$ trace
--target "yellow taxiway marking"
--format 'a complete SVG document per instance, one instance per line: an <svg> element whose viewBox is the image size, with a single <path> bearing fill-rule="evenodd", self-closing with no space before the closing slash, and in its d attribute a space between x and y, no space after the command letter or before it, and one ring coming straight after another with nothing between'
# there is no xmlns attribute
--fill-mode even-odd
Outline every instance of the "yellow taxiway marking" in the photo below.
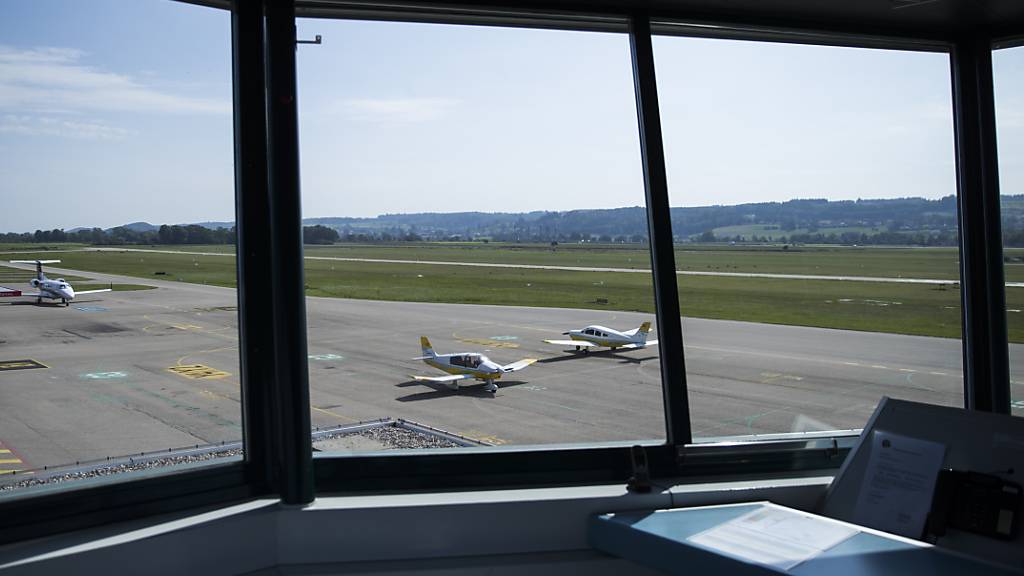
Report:
<svg viewBox="0 0 1024 576"><path fill-rule="evenodd" d="M23 462L20 459L16 458L12 458L10 459L0 459L0 464L19 464Z"/></svg>
<svg viewBox="0 0 1024 576"><path fill-rule="evenodd" d="M0 371L20 370L29 369L44 369L49 368L48 366L32 359L19 359L17 360L0 361Z"/></svg>
<svg viewBox="0 0 1024 576"><path fill-rule="evenodd" d="M769 372L762 372L761 375L763 378L761 382L766 384L773 383L780 380L802 381L803 377L788 374Z"/></svg>
<svg viewBox="0 0 1024 576"><path fill-rule="evenodd" d="M473 344L494 348L519 348L519 344L510 342L494 340L489 338L475 338L459 336L456 332L451 335L454 339L464 343Z"/></svg>
<svg viewBox="0 0 1024 576"><path fill-rule="evenodd" d="M0 454L7 454L11 453L11 450L7 449L0 449Z"/></svg>
<svg viewBox="0 0 1024 576"><path fill-rule="evenodd" d="M344 420L350 422L357 422L358 420L339 414L330 410L320 408L315 406L311 406L312 410L313 410Z"/></svg>
<svg viewBox="0 0 1024 576"><path fill-rule="evenodd" d="M486 443L492 445L501 445L506 443L506 441L496 436L492 435L488 435L474 436L469 434L465 434L466 437L474 439L478 441Z"/></svg>
<svg viewBox="0 0 1024 576"><path fill-rule="evenodd" d="M179 366L185 365L185 359L198 355L205 354L209 354L226 351L237 350L238 346L225 346L227 347L222 347L192 352L181 357L176 361L176 365Z"/></svg>
<svg viewBox="0 0 1024 576"><path fill-rule="evenodd" d="M234 341L238 341L238 335L234 332L226 334L220 332L230 329L230 327L221 326L216 328L207 328L198 325L178 322L171 322L153 318L149 315L143 315L144 319L154 323L144 327L142 330L148 332L150 328L161 326L168 328L172 328L184 331L192 331L207 335Z"/></svg>
<svg viewBox="0 0 1024 576"><path fill-rule="evenodd" d="M21 471L20 469L9 469L7 470L0 470L0 475L11 474L15 474Z"/></svg>
<svg viewBox="0 0 1024 576"><path fill-rule="evenodd" d="M189 365L180 365L167 368L167 370L187 378L194 379L218 379L230 376L230 373L212 368L201 364L191 364Z"/></svg>

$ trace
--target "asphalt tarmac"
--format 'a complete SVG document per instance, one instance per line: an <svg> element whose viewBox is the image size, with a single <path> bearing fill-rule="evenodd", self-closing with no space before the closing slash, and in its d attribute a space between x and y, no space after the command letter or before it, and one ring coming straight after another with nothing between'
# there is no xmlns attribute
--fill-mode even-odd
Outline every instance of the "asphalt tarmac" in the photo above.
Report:
<svg viewBox="0 0 1024 576"><path fill-rule="evenodd" d="M659 355L669 352L659 347L626 352L579 353L543 343L569 329L595 323L626 331L653 317L649 314L559 309L386 302L309 298L307 302L310 395L313 425L322 426L390 417L403 418L495 444L537 444L627 441L665 437ZM0 300L0 473L238 439L241 435L236 298L232 289L153 280L154 290L92 294L77 299L68 307L19 299ZM686 318L683 327L693 434L698 438L862 427L882 395L945 405L962 405L961 347L958 340ZM485 392L481 384L470 383L458 390L411 381L410 374L442 375L412 357L420 355L419 335L429 336L437 352L483 352L502 365L527 357L540 361L500 380L497 394ZM1011 345L1012 399L1024 400L1024 346ZM54 269L110 282L140 283L138 279Z"/></svg>

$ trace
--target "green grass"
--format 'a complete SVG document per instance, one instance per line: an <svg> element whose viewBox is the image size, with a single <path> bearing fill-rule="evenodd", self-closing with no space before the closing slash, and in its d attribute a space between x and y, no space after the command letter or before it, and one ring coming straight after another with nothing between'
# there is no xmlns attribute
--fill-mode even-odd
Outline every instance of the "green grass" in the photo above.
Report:
<svg viewBox="0 0 1024 576"><path fill-rule="evenodd" d="M877 277L900 277L956 280L958 276L958 254L955 248L895 248L822 246L785 248L781 246L743 247L692 245L675 249L675 257L678 270L794 274L845 275ZM636 245L592 244L561 244L556 247L543 244L455 243L394 243L390 244L340 244L329 246L306 246L305 256L491 263L650 269L650 252ZM153 247L153 248L186 251L233 253L234 247L217 246ZM1007 266L1007 280L1024 281L1024 266ZM1024 254L1021 250L1008 250L1007 254Z"/></svg>
<svg viewBox="0 0 1024 576"><path fill-rule="evenodd" d="M683 276L679 278L680 307L685 316L947 337L960 337L959 289L949 286L883 283ZM306 282L308 295L382 300L580 308L654 312L651 277L641 273L601 273L570 271L485 268L454 266L306 260ZM231 287L235 285L235 258L221 256L120 252L84 252L65 254L63 266L75 269ZM1024 313L1009 313L1008 322L1011 342L1024 342ZM1024 310L1024 289L1007 290L1007 308Z"/></svg>
<svg viewBox="0 0 1024 576"><path fill-rule="evenodd" d="M80 284L76 283L73 287L77 291L94 290L107 288L111 288L115 292L126 291L149 290L156 288L153 286L137 284L101 283L84 283Z"/></svg>
<svg viewBox="0 0 1024 576"><path fill-rule="evenodd" d="M0 252L24 252L33 251L31 252L76 249L86 247L86 244L74 243L46 242L36 243L4 243L0 242Z"/></svg>

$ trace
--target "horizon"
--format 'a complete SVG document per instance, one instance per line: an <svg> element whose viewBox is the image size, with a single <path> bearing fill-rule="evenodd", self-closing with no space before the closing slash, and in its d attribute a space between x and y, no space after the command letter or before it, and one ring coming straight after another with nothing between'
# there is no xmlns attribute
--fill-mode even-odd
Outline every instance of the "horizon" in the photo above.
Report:
<svg viewBox="0 0 1024 576"><path fill-rule="evenodd" d="M543 213L565 213L585 211L610 211L626 209L644 209L644 206L634 205L603 208L581 208L562 210L536 210L521 212L510 212L498 211L490 212L477 210L444 212L440 211L418 212L389 212L377 214L373 216L302 216L302 222L313 220L334 219L372 220L392 216L439 215L473 214L496 215L513 215ZM865 198L832 200L821 197L793 198L787 200L750 202L734 204L721 204L686 206L670 206L670 209L727 208L749 205L784 204L798 202L856 203L875 202L888 202L914 200L930 202L940 202L956 195L949 195L938 198L928 198L917 196L912 196L885 198ZM31 230L0 230L0 234L30 234L36 231L45 231L62 230L66 232L72 232L97 228L107 231L120 227L126 227L134 225L146 225L158 228L163 225L172 226L182 226L212 224L234 224L235 219L219 219L208 218L189 222L164 222L156 223L147 219L130 221L112 226L82 226L46 228L35 228ZM1024 197L1024 194L1001 194L1000 198Z"/></svg>

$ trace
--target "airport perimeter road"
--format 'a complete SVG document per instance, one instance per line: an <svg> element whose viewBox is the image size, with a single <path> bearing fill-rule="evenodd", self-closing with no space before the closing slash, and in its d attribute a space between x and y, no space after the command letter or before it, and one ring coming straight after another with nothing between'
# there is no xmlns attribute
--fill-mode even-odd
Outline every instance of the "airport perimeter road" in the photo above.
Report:
<svg viewBox="0 0 1024 576"><path fill-rule="evenodd" d="M634 328L652 315L601 311L362 301L315 298L307 300L313 425L329 425L386 417L403 418L495 443L523 444L625 441L663 437L662 397L658 347L623 353L577 354L541 342L592 322L619 329ZM157 290L95 294L80 298L69 306L0 303L0 445L9 469L42 467L133 453L234 440L241 437L235 290L163 281L148 282ZM722 321L686 319L684 332L694 434L698 437L861 427L882 395L950 405L962 405L959 342L954 340ZM473 383L459 391L412 381L410 374L440 375L418 360L420 335L429 336L438 352L479 351L502 363L533 357L540 361L502 381L495 396ZM1024 345L1010 347L1014 382L1024 381ZM139 282L114 276L78 272L102 281ZM1020 384L1013 384L1013 399L1024 399Z"/></svg>

